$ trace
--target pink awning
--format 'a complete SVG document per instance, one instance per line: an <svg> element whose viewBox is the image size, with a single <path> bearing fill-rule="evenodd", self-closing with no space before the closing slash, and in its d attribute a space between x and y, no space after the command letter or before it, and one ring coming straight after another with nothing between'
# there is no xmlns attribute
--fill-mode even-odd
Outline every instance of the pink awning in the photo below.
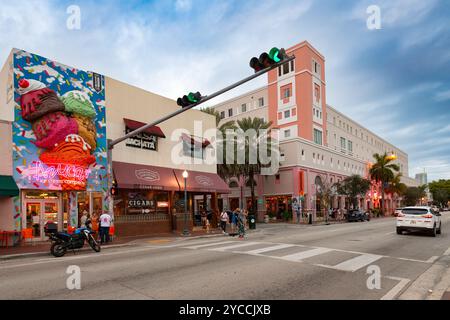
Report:
<svg viewBox="0 0 450 320"><path fill-rule="evenodd" d="M176 178L172 169L160 167L119 162L113 161L113 171L118 187L124 189L141 189L158 190L179 191L179 186Z"/></svg>
<svg viewBox="0 0 450 320"><path fill-rule="evenodd" d="M155 166L134 164L113 161L113 170L116 182L118 187L124 189L143 189L156 190L179 191L184 191L184 179L182 175L184 170L167 168ZM187 189L189 192L222 193L229 193L231 192L228 186L217 174L202 172L188 170Z"/></svg>
<svg viewBox="0 0 450 320"><path fill-rule="evenodd" d="M226 182L218 175L214 173L208 173L188 170L187 186L187 190L193 192L207 192L228 193L232 193L228 186ZM184 170L174 169L180 183L183 191L184 189L184 179L182 175Z"/></svg>

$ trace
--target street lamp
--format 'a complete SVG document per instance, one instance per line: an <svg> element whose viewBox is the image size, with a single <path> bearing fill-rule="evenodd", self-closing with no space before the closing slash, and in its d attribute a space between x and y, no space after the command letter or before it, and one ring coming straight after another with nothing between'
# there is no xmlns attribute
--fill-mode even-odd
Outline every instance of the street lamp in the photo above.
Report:
<svg viewBox="0 0 450 320"><path fill-rule="evenodd" d="M187 223L187 217L188 213L187 204L187 187L186 189L187 183L188 173L185 169L184 171L182 174L182 175L184 179L184 205L185 209L184 220L184 227L183 234L184 236L188 236L190 235L188 230Z"/></svg>

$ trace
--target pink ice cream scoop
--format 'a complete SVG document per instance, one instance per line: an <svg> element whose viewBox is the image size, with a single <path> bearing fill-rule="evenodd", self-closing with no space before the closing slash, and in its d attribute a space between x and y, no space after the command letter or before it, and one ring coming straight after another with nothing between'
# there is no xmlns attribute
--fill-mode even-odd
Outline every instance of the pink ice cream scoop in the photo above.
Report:
<svg viewBox="0 0 450 320"><path fill-rule="evenodd" d="M18 92L21 96L21 101L22 117L23 119L31 122L49 113L59 111L64 111L65 106L58 97L56 93L51 89L46 87L42 82L31 79L21 79L19 82Z"/></svg>
<svg viewBox="0 0 450 320"><path fill-rule="evenodd" d="M78 125L75 119L67 116L62 112L56 112L45 115L39 119L33 122L33 131L36 137L36 142L32 142L38 147L48 149L52 148L59 143L65 139L67 135L74 134L78 134Z"/></svg>

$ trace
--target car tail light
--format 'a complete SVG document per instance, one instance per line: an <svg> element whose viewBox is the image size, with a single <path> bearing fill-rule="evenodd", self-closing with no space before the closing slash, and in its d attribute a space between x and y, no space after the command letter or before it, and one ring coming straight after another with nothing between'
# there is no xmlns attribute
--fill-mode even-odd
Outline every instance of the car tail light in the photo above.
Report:
<svg viewBox="0 0 450 320"><path fill-rule="evenodd" d="M427 214L422 216L424 218L431 218L434 216L431 214Z"/></svg>
<svg viewBox="0 0 450 320"><path fill-rule="evenodd" d="M406 216L402 213L398 213L397 217L404 217Z"/></svg>

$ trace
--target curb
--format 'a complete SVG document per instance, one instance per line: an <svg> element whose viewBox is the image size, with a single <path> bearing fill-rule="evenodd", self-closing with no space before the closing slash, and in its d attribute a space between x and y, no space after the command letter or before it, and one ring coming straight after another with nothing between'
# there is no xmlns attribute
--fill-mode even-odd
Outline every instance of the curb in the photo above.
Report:
<svg viewBox="0 0 450 320"><path fill-rule="evenodd" d="M22 258L32 257L47 256L51 256L50 252L48 251L39 251L41 252L36 252L17 254L6 255L0 256L0 261L5 261ZM125 243L127 244L122 244L112 245L102 246L102 250L113 248L125 247L126 246L132 246L135 244ZM90 251L93 249L85 247L80 250L76 250L76 252L79 252Z"/></svg>

